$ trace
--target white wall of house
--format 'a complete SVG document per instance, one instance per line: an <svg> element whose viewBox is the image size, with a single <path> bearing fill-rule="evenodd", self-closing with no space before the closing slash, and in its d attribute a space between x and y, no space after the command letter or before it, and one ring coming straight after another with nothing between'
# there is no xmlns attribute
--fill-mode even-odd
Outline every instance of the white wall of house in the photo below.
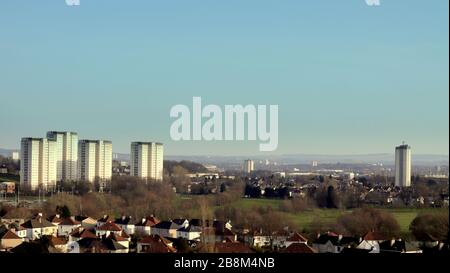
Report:
<svg viewBox="0 0 450 273"><path fill-rule="evenodd" d="M58 236L69 236L70 233L75 229L81 226L81 224L76 224L78 225L58 225Z"/></svg>

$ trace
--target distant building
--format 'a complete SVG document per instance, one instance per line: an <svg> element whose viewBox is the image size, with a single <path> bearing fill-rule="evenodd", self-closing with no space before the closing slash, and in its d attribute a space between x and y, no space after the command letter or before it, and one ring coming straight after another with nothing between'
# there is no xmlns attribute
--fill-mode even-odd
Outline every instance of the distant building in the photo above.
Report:
<svg viewBox="0 0 450 273"><path fill-rule="evenodd" d="M163 181L163 161L164 151L162 143L150 142L131 142L130 167L130 175L138 177L145 179L151 179L159 181Z"/></svg>
<svg viewBox="0 0 450 273"><path fill-rule="evenodd" d="M312 167L317 167L318 165L318 161L312 161Z"/></svg>
<svg viewBox="0 0 450 273"><path fill-rule="evenodd" d="M411 147L405 144L401 145L396 147L395 152L395 185L401 187L409 187L411 184Z"/></svg>
<svg viewBox="0 0 450 273"><path fill-rule="evenodd" d="M106 181L111 179L112 173L112 142L104 140L80 140L78 144L78 175L79 179L86 181L93 182L97 180L102 181Z"/></svg>
<svg viewBox="0 0 450 273"><path fill-rule="evenodd" d="M254 161L249 159L244 161L244 172L247 173L252 173L250 172L254 171Z"/></svg>
<svg viewBox="0 0 450 273"><path fill-rule="evenodd" d="M20 160L20 153L16 151L12 152L11 153L11 158L13 161L17 161Z"/></svg>
<svg viewBox="0 0 450 273"><path fill-rule="evenodd" d="M2 193L11 194L15 193L15 183L13 182L1 182L0 185L0 192Z"/></svg>
<svg viewBox="0 0 450 273"><path fill-rule="evenodd" d="M47 139L56 141L56 157L57 165L56 169L57 173L57 181L76 181L77 179L78 169L77 165L78 159L78 134L74 132L66 132L51 131L47 132Z"/></svg>
<svg viewBox="0 0 450 273"><path fill-rule="evenodd" d="M22 138L21 143L20 184L24 189L35 190L40 187L43 189L47 189L55 186L57 181L56 170L56 141L50 140L46 138L32 138L28 137L26 138Z"/></svg>

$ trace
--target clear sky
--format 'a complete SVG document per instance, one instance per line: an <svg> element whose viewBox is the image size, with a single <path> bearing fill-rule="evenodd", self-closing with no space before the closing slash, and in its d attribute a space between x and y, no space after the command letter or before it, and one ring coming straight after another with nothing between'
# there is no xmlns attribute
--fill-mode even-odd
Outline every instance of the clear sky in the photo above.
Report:
<svg viewBox="0 0 450 273"><path fill-rule="evenodd" d="M81 6L68 7L63 0L34 1L16 0L1 0L0 5L0 148L20 148L20 138L26 136L43 137L47 130L76 130L81 138L112 139L114 152L129 152L129 143L136 140L164 142L166 153L171 155L202 154L249 155L258 154L258 142L175 142L170 140L169 129L172 121L168 112L174 104L192 104L192 96L201 96L205 104L279 104L279 146L275 154L293 153L336 154L392 153L395 146L405 140L411 145L414 153L448 154L449 145L448 10L449 0L382 0L379 7L370 7L362 0L337 1L333 0L300 1L296 0L141 0L81 0Z"/></svg>

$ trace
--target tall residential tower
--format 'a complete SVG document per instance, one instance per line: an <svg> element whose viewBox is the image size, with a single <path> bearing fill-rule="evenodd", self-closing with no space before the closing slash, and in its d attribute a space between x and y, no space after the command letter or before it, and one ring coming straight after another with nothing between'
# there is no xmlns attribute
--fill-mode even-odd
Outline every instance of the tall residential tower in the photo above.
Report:
<svg viewBox="0 0 450 273"><path fill-rule="evenodd" d="M97 181L107 181L111 179L112 175L112 142L104 140L80 140L78 144L78 176L80 180L92 182Z"/></svg>
<svg viewBox="0 0 450 273"><path fill-rule="evenodd" d="M244 161L244 172L247 173L252 173L250 172L254 171L254 161L250 159Z"/></svg>
<svg viewBox="0 0 450 273"><path fill-rule="evenodd" d="M77 178L78 167L77 169L78 157L78 137L77 133L73 132L68 132L49 131L47 134L47 138L56 141L56 149L57 171L57 181L76 181L78 177Z"/></svg>
<svg viewBox="0 0 450 273"><path fill-rule="evenodd" d="M46 138L34 138L28 137L26 138L22 138L21 143L21 154L20 156L21 160L20 165L20 184L24 189L33 190L41 189L48 190L56 186L57 177L56 170L56 141L50 140Z"/></svg>
<svg viewBox="0 0 450 273"><path fill-rule="evenodd" d="M149 179L159 181L163 181L163 144L154 142L131 142L130 167L130 174L144 179Z"/></svg>
<svg viewBox="0 0 450 273"><path fill-rule="evenodd" d="M396 147L395 152L395 186L404 187L409 187L411 184L411 147L405 144Z"/></svg>

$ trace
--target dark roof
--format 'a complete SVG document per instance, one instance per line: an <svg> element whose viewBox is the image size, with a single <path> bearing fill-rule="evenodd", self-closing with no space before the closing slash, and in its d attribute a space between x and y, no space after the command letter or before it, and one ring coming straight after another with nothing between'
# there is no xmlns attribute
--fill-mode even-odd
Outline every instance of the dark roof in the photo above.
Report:
<svg viewBox="0 0 450 273"><path fill-rule="evenodd" d="M96 221L101 222L105 222L105 223L109 221L113 221L116 220L112 218L114 217L107 215L105 215L103 216Z"/></svg>
<svg viewBox="0 0 450 273"><path fill-rule="evenodd" d="M147 226L151 227L161 222L159 219L153 216L148 216L150 217L143 218L142 220L135 224L135 226Z"/></svg>
<svg viewBox="0 0 450 273"><path fill-rule="evenodd" d="M28 220L21 225L23 228L32 229L48 227L55 227L55 225L49 222L49 221L42 217L36 217L38 218Z"/></svg>
<svg viewBox="0 0 450 273"><path fill-rule="evenodd" d="M188 225L190 226L184 227L184 226L178 229L177 231L184 232L201 232L202 230L202 228L198 226Z"/></svg>
<svg viewBox="0 0 450 273"><path fill-rule="evenodd" d="M124 225L128 225L132 224L131 221L132 217L130 216L123 216L119 218L116 218L114 222L114 223Z"/></svg>
<svg viewBox="0 0 450 273"><path fill-rule="evenodd" d="M153 228L164 229L178 229L179 227L180 226L176 224L171 221L162 221L157 224L153 226L155 227Z"/></svg>
<svg viewBox="0 0 450 273"><path fill-rule="evenodd" d="M48 249L42 244L41 244L38 242L23 242L23 243L15 247L10 250L13 253L21 253L29 255L30 254L34 254L49 253Z"/></svg>
<svg viewBox="0 0 450 273"><path fill-rule="evenodd" d="M359 243L359 238L350 236L340 236L334 233L325 233L327 234L320 235L317 239L313 241L313 244L326 244L329 240L333 245L338 246L344 246L352 244L356 244Z"/></svg>
<svg viewBox="0 0 450 273"><path fill-rule="evenodd" d="M172 220L172 222L178 225L183 225L187 219L176 219Z"/></svg>
<svg viewBox="0 0 450 273"><path fill-rule="evenodd" d="M293 243L288 246L288 247L281 250L279 251L282 253L316 253L316 251L305 243Z"/></svg>
<svg viewBox="0 0 450 273"><path fill-rule="evenodd" d="M90 218L95 221L95 219L92 219L92 218L88 216L84 216L78 215L79 216L75 216L74 219L79 222L81 222L89 218Z"/></svg>
<svg viewBox="0 0 450 273"><path fill-rule="evenodd" d="M108 250L114 251L119 250L123 250L127 249L127 248L119 243L115 240L110 238L105 238L107 239L102 239L101 242L105 247Z"/></svg>
<svg viewBox="0 0 450 273"><path fill-rule="evenodd" d="M401 240L389 240L379 243L380 251L380 252L389 253L402 252L406 250L405 241Z"/></svg>
<svg viewBox="0 0 450 273"><path fill-rule="evenodd" d="M54 223L59 223L63 220L59 217L61 216L57 214L53 215L52 215L47 218L48 221Z"/></svg>

